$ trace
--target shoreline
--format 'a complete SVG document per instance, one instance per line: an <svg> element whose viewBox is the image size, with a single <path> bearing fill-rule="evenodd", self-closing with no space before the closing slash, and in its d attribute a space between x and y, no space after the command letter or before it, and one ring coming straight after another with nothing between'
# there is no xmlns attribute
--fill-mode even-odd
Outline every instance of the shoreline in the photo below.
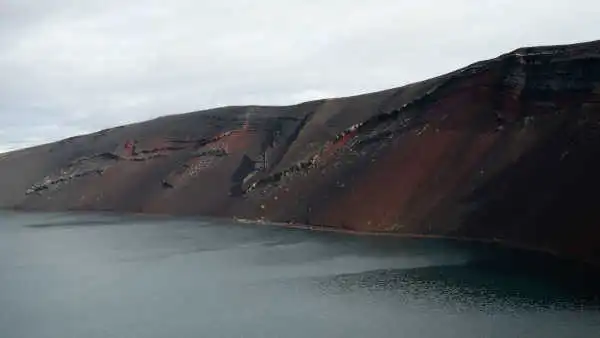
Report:
<svg viewBox="0 0 600 338"><path fill-rule="evenodd" d="M257 220L233 218L233 221L239 224L264 225L290 229L331 233L343 234L351 236L378 237L383 237L413 239L445 240L458 242L479 244L494 245L509 249L518 250L526 252L542 254L550 256L556 259L570 261L581 264L600 270L600 264L593 261L583 259L573 256L566 255L550 249L529 246L521 243L494 238L492 239L469 237L428 234L405 233L401 233L385 231L371 231L344 229L329 226L304 224L298 223L272 222L264 220Z"/></svg>
<svg viewBox="0 0 600 338"><path fill-rule="evenodd" d="M234 217L222 217L199 215L178 215L166 213L130 212L124 212L105 210L64 210L60 211L56 210L38 210L0 209L0 212L19 213L25 214L30 213L65 214L91 214L121 216L150 217L177 219L196 219L201 218L206 220L211 219L217 221L230 221L237 225L269 226L279 228L328 233L339 234L362 237L381 237L415 239L444 240L467 243L494 245L509 249L520 250L526 252L542 254L550 256L556 259L569 261L591 267L600 271L600 263L561 253L551 249L535 247L512 241L495 238L491 239L460 236L437 235L433 234L403 233L384 231L370 231L346 229L323 225L269 221L264 219L250 219Z"/></svg>

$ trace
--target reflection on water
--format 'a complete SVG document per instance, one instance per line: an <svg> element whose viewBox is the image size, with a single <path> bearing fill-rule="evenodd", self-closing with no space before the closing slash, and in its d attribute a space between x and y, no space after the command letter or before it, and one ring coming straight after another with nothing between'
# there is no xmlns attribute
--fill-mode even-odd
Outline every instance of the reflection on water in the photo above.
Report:
<svg viewBox="0 0 600 338"><path fill-rule="evenodd" d="M363 292L402 299L410 299L426 302L434 301L436 307L452 308L457 310L474 309L483 311L524 310L579 310L583 308L587 310L598 309L599 300L597 295L580 293L563 286L536 280L531 277L500 276L496 274L483 272L467 265L463 266L440 266L393 270L378 270L353 274L345 274L319 280L319 285L325 293L352 293Z"/></svg>
<svg viewBox="0 0 600 338"><path fill-rule="evenodd" d="M558 261L547 257L480 245L442 241L353 236L251 225L242 225L220 220L85 214L32 214L2 213L0 220L0 337L8 337L366 337L597 337L600 331L599 278L597 273L572 263Z"/></svg>

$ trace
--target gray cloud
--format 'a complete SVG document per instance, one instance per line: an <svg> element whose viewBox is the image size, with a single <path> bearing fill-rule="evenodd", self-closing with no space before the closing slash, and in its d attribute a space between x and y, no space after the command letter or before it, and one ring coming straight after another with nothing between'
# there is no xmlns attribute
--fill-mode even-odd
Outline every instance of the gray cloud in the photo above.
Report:
<svg viewBox="0 0 600 338"><path fill-rule="evenodd" d="M221 105L242 104L289 104L323 97L349 95L394 87L444 73L478 60L492 57L524 45L571 43L599 38L600 3L593 0L548 1L486 0L426 0L414 1L392 0L274 0L182 1L50 0L38 1L3 0L0 9L0 72L5 80L0 83L0 151L41 143L124 123Z"/></svg>

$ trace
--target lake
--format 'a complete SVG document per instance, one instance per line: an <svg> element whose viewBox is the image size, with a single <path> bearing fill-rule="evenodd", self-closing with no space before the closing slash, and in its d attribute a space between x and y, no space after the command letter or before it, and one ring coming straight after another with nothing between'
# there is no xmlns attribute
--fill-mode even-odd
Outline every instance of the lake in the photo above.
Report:
<svg viewBox="0 0 600 338"><path fill-rule="evenodd" d="M2 212L0 216L0 338L225 337L458 337L600 337L600 285L597 273L580 266L548 257L479 244L439 240L407 239L360 236L282 228L264 225L240 224L222 220L74 213L24 213Z"/></svg>

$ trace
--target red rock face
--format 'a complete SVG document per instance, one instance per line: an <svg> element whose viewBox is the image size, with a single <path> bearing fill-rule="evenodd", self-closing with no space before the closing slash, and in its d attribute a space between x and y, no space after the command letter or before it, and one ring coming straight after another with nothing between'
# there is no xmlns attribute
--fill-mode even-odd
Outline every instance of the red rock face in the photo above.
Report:
<svg viewBox="0 0 600 338"><path fill-rule="evenodd" d="M597 205L600 178L600 41L577 45L524 48L431 80L387 91L353 97L310 102L288 107L228 107L161 118L6 154L0 157L0 206L7 208L52 210L95 210L223 216L317 225L347 230L456 237L497 241L564 254L600 263L600 210Z"/></svg>

